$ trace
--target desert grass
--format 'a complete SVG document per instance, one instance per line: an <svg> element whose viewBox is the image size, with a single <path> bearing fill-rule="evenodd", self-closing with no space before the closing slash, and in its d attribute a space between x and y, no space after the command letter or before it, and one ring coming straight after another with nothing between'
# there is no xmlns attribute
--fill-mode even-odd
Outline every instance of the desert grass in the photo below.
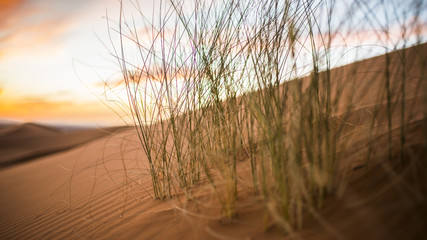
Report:
<svg viewBox="0 0 427 240"><path fill-rule="evenodd" d="M317 216L316 211L322 208L325 197L343 191L351 166L341 154L350 148L349 143L358 128L371 135L363 161L368 165L377 155L374 150L378 120L381 106L386 105L387 143L385 167L392 177L396 175L392 167L394 155L392 135L394 110L400 108L399 160L402 165L411 161L404 154L406 139L405 125L410 111L406 102L407 65L404 48L423 42L422 21L426 8L422 0L404 1L290 1L253 0L239 1L172 1L159 3L154 19L146 18L138 2L130 2L140 17L127 17L121 1L119 21L108 19L112 50L123 75L123 82L115 88L125 88L127 99L123 104L132 118L143 150L148 160L148 171L151 177L153 197L157 199L171 198L183 192L188 199L193 199L193 191L203 182L210 186L213 198L220 204L222 217L230 219L235 216L240 190L249 186L250 191L261 197L267 214L288 233L303 227L305 214ZM366 110L371 118L361 127L348 119L363 95L356 97L350 84L352 72L339 79L331 77L331 68L375 55L385 53L386 62L376 76L384 80L377 93L377 105ZM403 70L397 81L392 81L392 53L401 49L399 63ZM250 163L249 178L238 177L242 160ZM418 80L420 87L425 79L423 74ZM354 68L353 76L360 69Z"/></svg>

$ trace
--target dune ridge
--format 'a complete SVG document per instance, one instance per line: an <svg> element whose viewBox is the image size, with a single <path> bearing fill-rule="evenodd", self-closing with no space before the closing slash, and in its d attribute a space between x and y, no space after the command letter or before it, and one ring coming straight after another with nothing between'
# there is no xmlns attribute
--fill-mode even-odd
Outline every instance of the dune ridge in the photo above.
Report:
<svg viewBox="0 0 427 240"><path fill-rule="evenodd" d="M23 123L25 124L10 125L1 129L0 130L0 168L4 168L10 166L51 154L56 153L73 148L98 138L108 135L112 132L119 130L122 127L114 127L103 129L97 129L93 128L89 129L82 128L71 131L63 129L59 127L48 126L34 123Z"/></svg>

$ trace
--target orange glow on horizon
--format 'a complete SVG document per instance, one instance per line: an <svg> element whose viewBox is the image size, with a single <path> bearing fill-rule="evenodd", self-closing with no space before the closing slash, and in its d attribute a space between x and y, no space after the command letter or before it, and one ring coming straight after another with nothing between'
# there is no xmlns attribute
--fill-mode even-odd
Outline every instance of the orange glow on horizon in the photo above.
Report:
<svg viewBox="0 0 427 240"><path fill-rule="evenodd" d="M99 102L75 103L68 101L46 101L41 99L39 100L21 100L15 101L4 99L0 100L0 119L8 119L31 122L38 121L46 121L76 123L99 123L103 125L118 125L123 123L119 120L120 118L113 111Z"/></svg>

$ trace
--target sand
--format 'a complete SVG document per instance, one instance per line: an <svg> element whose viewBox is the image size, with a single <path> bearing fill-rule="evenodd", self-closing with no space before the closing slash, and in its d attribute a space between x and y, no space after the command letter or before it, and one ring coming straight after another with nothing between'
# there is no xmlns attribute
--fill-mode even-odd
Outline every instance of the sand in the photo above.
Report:
<svg viewBox="0 0 427 240"><path fill-rule="evenodd" d="M123 127L113 127L101 129L78 127L73 128L49 126L32 123L26 123L24 124L6 124L1 126L0 131L0 156L2 156L0 160L0 168L2 168L54 153L63 151L83 144L95 139L108 135L112 132L122 128Z"/></svg>
<svg viewBox="0 0 427 240"><path fill-rule="evenodd" d="M407 103L405 127L407 134L404 152L405 158L414 160L405 165L395 164L391 170L384 163L387 143L386 104L377 104L384 81L383 70L386 57L380 56L335 69L331 74L335 82L346 83L350 88L342 94L347 95L354 94L357 103L346 116L349 126L345 130L352 133L351 148L338 153L352 169L347 186L336 196L328 197L322 210L307 218L303 229L289 235L284 233L266 217L260 197L247 192L240 192L236 219L227 221L215 215L196 211L198 204L203 204L202 199L209 198L209 189L200 186L199 196L191 201L185 201L183 196L162 200L154 200L150 194L151 181L147 171L147 164L135 130L130 128L112 132L107 135L89 131L78 133L59 133L55 130L32 124L23 125L0 129L0 162L3 167L0 171L0 239L289 239L293 237L304 239L424 239L427 233L426 142L427 119L424 112L426 108L425 96L427 44L406 51L407 69L406 99ZM360 160L366 151L369 136L367 126L376 107L378 110L373 160L367 165ZM397 106L393 112L392 137L394 162L398 163L399 130L402 124L399 117L402 110ZM392 82L398 83L401 67L397 53L392 53ZM335 114L340 117L347 111L344 101ZM242 160L238 169L244 169L246 162Z"/></svg>

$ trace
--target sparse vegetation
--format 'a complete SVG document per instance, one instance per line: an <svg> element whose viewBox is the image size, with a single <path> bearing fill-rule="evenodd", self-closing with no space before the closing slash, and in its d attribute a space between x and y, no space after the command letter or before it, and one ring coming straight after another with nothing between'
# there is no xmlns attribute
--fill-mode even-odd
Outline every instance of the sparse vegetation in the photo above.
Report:
<svg viewBox="0 0 427 240"><path fill-rule="evenodd" d="M234 218L240 189L252 191L262 197L265 209L271 218L287 232L302 228L305 214L313 214L321 208L326 196L344 190L347 176L354 166L346 161L350 150L349 141L359 130L370 134L370 142L361 144L365 148L362 164L367 164L380 155L375 150L376 135L384 103L386 107L387 139L387 168L393 176L393 160L397 154L402 164L408 163L404 153L406 138L405 123L409 120L406 98L407 64L404 50L400 58L401 74L397 77L390 74L395 66L390 52L422 43L422 18L426 13L423 1L311 1L300 0L292 1L253 0L237 1L195 1L191 2L171 0L160 4L158 18L151 21L140 15L146 26L142 32L135 23L136 19L126 18L122 9L119 21L115 24L109 18L111 35L118 34L120 42L112 42L113 54L117 59L123 74L124 85L128 98L128 107L138 133L142 148L147 158L155 198L162 199L184 192L189 199L200 181L206 181L213 189L213 195L220 204L224 218ZM383 75L384 85L378 88L377 106L365 106L370 117L363 123L353 121L354 111L362 107L363 89L354 93L350 82L359 69L350 69L341 76L332 76L331 68L380 53L386 53L386 60L378 75ZM394 151L392 129L400 126L398 152ZM240 177L242 161L250 163L250 178ZM398 125L392 125L396 109L400 109ZM142 14L139 4L133 3L136 10ZM418 78L419 84L427 78L423 75Z"/></svg>

